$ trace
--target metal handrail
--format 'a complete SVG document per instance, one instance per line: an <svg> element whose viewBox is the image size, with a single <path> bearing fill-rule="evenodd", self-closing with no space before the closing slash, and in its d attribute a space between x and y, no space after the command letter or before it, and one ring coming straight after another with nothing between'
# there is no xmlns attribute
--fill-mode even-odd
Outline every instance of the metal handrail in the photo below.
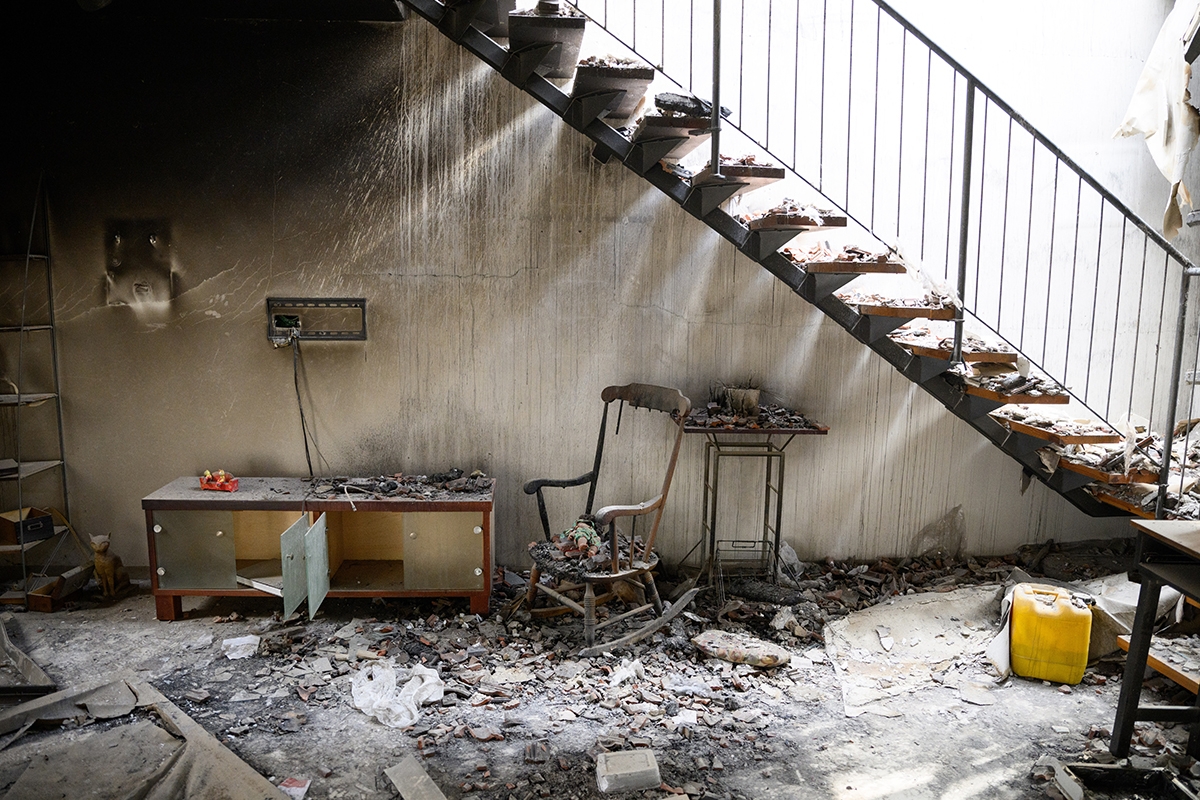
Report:
<svg viewBox="0 0 1200 800"><path fill-rule="evenodd" d="M814 180L805 176L800 154L802 132L795 114L801 91L801 4L772 1L754 5L751 15L765 16L766 88L762 93L768 100L761 134L756 132L744 113L746 66L739 62L736 112L723 124L739 132L880 240L885 241L876 223L876 197L890 176L879 174L879 109L882 14L899 26L900 43L888 45L899 50L900 95L898 131L884 131L898 136L895 170L896 237L901 238L906 153L904 107L910 38L927 48L914 59L924 70L925 111L923 169L918 225L904 220L905 229L919 228L921 259L925 258L927 236L943 236L942 224L928 215L931 153L930 147L941 145L950 152L942 170L950 188L940 189L934 201L945 204L945 277L950 280L953 259L963 309L1014 347L1047 375L1056 375L1056 364L1062 364L1057 380L1095 417L1106 422L1113 413L1143 411L1153 427L1157 418L1162 424L1165 452L1171 453L1185 345L1192 338L1185 329L1188 311L1188 281L1200 271L1196 265L962 65L883 0L870 0L876 10L856 13L855 0L822 0L818 25L821 87L816 113L805 119L812 128L819 117L819 139ZM672 24L687 38L687 76L668 63L668 0L626 0L613 8L633 18L631 37L609 25L609 0L576 0L580 10L620 42L686 90L706 95L706 88L693 86L697 46L706 26L695 21L696 0L688 2L686 22L676 17ZM830 60L829 48L841 45L847 28L849 41L845 51L845 115L834 122L845 129L844 195L839 200L827 184L826 120L827 114L826 73ZM772 147L772 107L780 97L772 83L772 43L789 44L772 19L778 6L782 20L795 7L794 84L783 83L793 107L792 152L791 160ZM861 155L871 163L869 215L853 213L864 201L852 202L851 168L855 113L862 101L854 93L860 86L861 62L874 67L875 116L869 151ZM1018 213L1023 211L1013 175L1014 133L1017 128L1028 135L1028 222L1013 224L1013 246L1024 244L1025 266L1015 265L1006 250L1010 244L1009 213L1015 196ZM855 23L865 14L874 17L874 52L855 53ZM999 156L1003 161L1003 182L989 176L989 157L996 160L996 144L988 142L989 130L1004 138ZM934 57L940 74L949 68L949 91L937 96L945 107L932 112L935 87ZM1120 295L1136 274L1136 250L1139 243L1143 252L1134 308ZM746 60L747 1L741 0L741 41L735 41L740 62ZM1154 310L1168 304L1168 287L1178 288L1178 313L1174 321ZM830 2L848 7L840 28L830 32ZM983 240L1000 233L999 264ZM1128 370L1114 369L1119 344L1128 355ZM1027 346L1026 334L1042 336L1040 354L1034 354ZM638 6L654 5L654 14L639 27ZM1038 171L1048 157L1053 165L1052 187L1042 186L1052 179ZM956 324L954 356L961 357L961 323ZM1035 276L1045 284L1030 292L1029 281L1043 265L1046 272ZM764 40L760 28L750 31L760 51ZM1034 264L1035 233L1039 246L1048 245L1044 262L1040 249ZM1065 297L1053 317L1051 294ZM1159 354L1169 350L1173 353L1169 372ZM955 210L958 217L958 245L952 249ZM1160 483L1165 487L1170 458L1165 458ZM973 248L975 263L973 288L968 268ZM1160 381L1169 385L1165 406L1160 394ZM1132 349L1119 336L1126 329L1133 338ZM1094 277L1090 304L1086 296L1088 277ZM1018 160L1024 156L1025 141L1018 142ZM720 65L714 57L714 80L720 75ZM1044 288L1046 296L1043 309L1037 293ZM1040 229L1046 215L1050 224L1048 232ZM1042 212L1035 232L1035 207ZM1159 516L1166 494L1159 491ZM714 102L714 119L719 119L719 105ZM713 160L719 164L719 154L714 146ZM714 20L719 24L719 11L714 7ZM991 208L998 198L1001 212ZM938 142L931 142L931 132L937 133ZM941 252L938 244L930 246L934 253ZM1021 224L1026 224L1023 240L1020 236ZM1072 332L1080 332L1073 346ZM1010 319L1018 311L1020 321Z"/></svg>
<svg viewBox="0 0 1200 800"><path fill-rule="evenodd" d="M1144 233L1179 262L1184 269L1200 271L1193 263L1164 237L1099 182L985 84L887 3L883 0L871 0L906 30L972 84L1049 151L1083 178L1093 189L1131 221Z"/></svg>

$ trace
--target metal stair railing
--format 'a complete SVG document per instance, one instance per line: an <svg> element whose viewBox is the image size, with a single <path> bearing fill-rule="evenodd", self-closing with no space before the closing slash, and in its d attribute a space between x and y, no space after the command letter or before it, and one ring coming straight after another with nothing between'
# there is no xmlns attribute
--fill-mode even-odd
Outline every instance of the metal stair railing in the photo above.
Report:
<svg viewBox="0 0 1200 800"><path fill-rule="evenodd" d="M724 121L935 280L957 291L967 315L1011 344L1099 419L1109 424L1130 415L1144 416L1171 448L1187 345L1200 363L1188 289L1197 266L967 70L882 0L725 0L679 0L578 0L576 7L616 39L689 93L712 98L718 75L722 101L733 113ZM713 18L719 20L722 55L714 64ZM1164 458L1159 485L1167 483L1169 463ZM1162 517L1166 492L1159 491L1157 512ZM1190 397L1185 416L1193 417Z"/></svg>

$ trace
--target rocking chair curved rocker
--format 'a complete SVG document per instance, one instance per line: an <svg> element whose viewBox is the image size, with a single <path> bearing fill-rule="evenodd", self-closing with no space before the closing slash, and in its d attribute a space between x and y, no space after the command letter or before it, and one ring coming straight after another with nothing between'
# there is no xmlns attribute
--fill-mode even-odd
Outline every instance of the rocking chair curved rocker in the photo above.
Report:
<svg viewBox="0 0 1200 800"><path fill-rule="evenodd" d="M525 484L524 493L536 495L541 523L547 541L553 541L544 495L546 488L589 487L582 519L591 518L604 451L610 405L619 401L617 429L624 404L668 414L675 428L660 493L636 504L604 506L594 513L594 530L608 545L610 555L599 565L594 558L571 559L555 562L536 558L531 573L526 598L529 609L534 613L536 597L540 591L562 606L565 613L572 611L583 616L586 651L594 649L596 631L614 623L653 609L661 624L667 622L651 571L659 564L653 547L673 477L687 417L691 407L690 400L676 389L637 383L621 386L609 386L600 393L604 406L592 470L573 479L536 479ZM632 587L635 595L643 595L650 601L597 625L596 607L617 595L614 590L597 597L595 586L611 588L621 583ZM621 553L616 522L619 518L630 517L635 525L640 516L649 516L649 533L640 545L631 533L626 554ZM573 583L553 588L539 583L543 571ZM582 604L564 593L583 587ZM686 602L679 602L672 610L681 611Z"/></svg>

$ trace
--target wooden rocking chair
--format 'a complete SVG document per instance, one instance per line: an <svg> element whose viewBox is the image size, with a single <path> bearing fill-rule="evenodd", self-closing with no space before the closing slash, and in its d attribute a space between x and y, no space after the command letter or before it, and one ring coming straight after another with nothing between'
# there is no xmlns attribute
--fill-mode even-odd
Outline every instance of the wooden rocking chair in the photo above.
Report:
<svg viewBox="0 0 1200 800"><path fill-rule="evenodd" d="M673 477L687 417L691 407L690 401L677 390L651 385L634 383L623 386L608 386L601 394L604 407L592 470L578 477L564 480L542 479L529 481L524 487L525 494L536 494L542 527L547 541L553 541L543 492L545 488L589 487L584 516L591 515L604 451L609 410L612 403L619 400L617 428L624 405L666 412L670 417L675 430L661 491L655 496L637 504L604 506L594 513L594 530L607 541L610 552L602 567L588 559L568 558L556 563L537 559L531 572L526 599L529 608L536 616L535 601L538 593L542 592L564 607L564 613L575 612L583 616L586 649L594 649L596 630L652 609L662 622L663 608L651 572L659 563L653 547ZM618 581L638 586L649 602L597 625L596 607L617 595L609 590L598 597L594 588L598 583L610 590ZM627 554L621 552L616 522L621 517L632 517L636 527L636 517L650 515L648 534L640 545L630 533ZM553 588L538 583L543 570L571 583ZM566 592L577 590L583 586L583 603L566 596ZM687 603L681 601L673 611L680 610Z"/></svg>

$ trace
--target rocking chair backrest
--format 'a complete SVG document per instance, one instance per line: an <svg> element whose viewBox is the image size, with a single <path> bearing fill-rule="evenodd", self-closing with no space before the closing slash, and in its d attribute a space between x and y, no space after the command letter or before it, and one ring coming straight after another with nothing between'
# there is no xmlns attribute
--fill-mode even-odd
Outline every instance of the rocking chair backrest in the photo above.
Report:
<svg viewBox="0 0 1200 800"><path fill-rule="evenodd" d="M691 401L676 389L638 383L632 383L622 386L609 386L602 391L602 399L605 404L595 462L595 471L598 476L601 459L609 404L617 400L635 407L665 412L671 416L676 425L676 433L660 494L642 505L655 510L650 532L642 548L647 557L652 551L655 538L665 506L665 502L671 485L683 436L686 419L691 409ZM588 509L590 514L595 486L594 480L589 494Z"/></svg>

